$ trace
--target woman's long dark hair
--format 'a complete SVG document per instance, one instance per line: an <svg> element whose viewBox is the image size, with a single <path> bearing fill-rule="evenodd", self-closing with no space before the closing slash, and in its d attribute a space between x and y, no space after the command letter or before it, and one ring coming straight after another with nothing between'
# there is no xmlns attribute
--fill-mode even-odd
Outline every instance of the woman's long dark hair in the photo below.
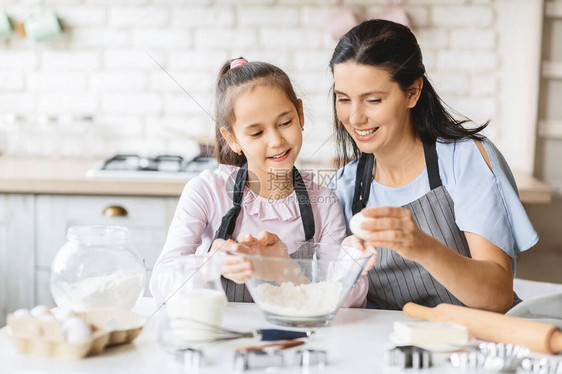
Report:
<svg viewBox="0 0 562 374"><path fill-rule="evenodd" d="M231 68L231 62L238 59L233 59L225 62L220 71L217 78L217 84L215 94L215 125L216 155L219 163L228 165L241 166L247 161L246 157L243 153L239 155L232 151L219 130L224 127L230 134L233 134L232 125L234 119L234 106L235 98L242 93L242 90L249 89L259 84L263 84L272 87L276 87L285 93L298 110L299 106L299 102L290 80L286 73L278 67L265 62L254 61L245 63L235 68Z"/></svg>
<svg viewBox="0 0 562 374"><path fill-rule="evenodd" d="M423 87L418 101L415 107L411 109L411 117L414 134L419 137L425 142L434 142L439 138L445 141L453 141L467 137L478 138L477 134L487 126L489 121L478 127L471 129L464 128L463 124L471 121L467 118L458 121L446 110L444 104L428 80L423 62L420 48L415 37L409 28L400 24L385 20L374 19L364 22L353 28L342 37L336 47L330 61L330 68L333 74L333 66L340 63L350 62L381 68L388 72L392 81L396 82L404 92L419 78L423 78ZM336 105L336 97L332 90L332 95L335 123L336 147L338 167L360 157L361 152L337 116Z"/></svg>

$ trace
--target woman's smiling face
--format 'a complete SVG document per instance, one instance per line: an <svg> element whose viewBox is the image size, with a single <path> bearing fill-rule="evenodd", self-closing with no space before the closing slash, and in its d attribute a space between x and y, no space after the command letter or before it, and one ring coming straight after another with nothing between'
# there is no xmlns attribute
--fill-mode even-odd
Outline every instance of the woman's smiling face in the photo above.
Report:
<svg viewBox="0 0 562 374"><path fill-rule="evenodd" d="M234 117L232 125L233 135L221 130L232 149L237 153L240 149L244 154L248 162L248 168L258 175L264 176L264 173L287 172L291 171L302 146L302 126L304 125L302 113L302 103L298 109L281 89L263 84L259 84L242 92L234 101Z"/></svg>
<svg viewBox="0 0 562 374"><path fill-rule="evenodd" d="M405 93L397 83L392 81L387 71L376 67L349 62L334 65L333 69L337 116L362 152L369 153L375 153L395 144L406 136L412 137L413 133L409 113L417 102L418 95Z"/></svg>

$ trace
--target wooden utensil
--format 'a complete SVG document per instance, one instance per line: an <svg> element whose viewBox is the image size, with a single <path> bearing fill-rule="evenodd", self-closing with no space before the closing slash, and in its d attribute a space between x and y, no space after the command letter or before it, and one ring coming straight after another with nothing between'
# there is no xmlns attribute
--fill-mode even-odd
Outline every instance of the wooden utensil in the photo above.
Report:
<svg viewBox="0 0 562 374"><path fill-rule="evenodd" d="M278 350L289 348L304 344L305 342L301 340L290 340L286 341L279 342L252 346L240 347L235 349L235 352L245 352L258 350L262 350L266 348L277 347Z"/></svg>
<svg viewBox="0 0 562 374"><path fill-rule="evenodd" d="M403 313L409 317L433 321L447 321L459 323L467 327L471 335L478 339L501 343L522 345L534 351L549 354L554 354L562 352L562 331L556 326L515 317L510 317L497 313L448 304L440 304L433 308L423 306L413 303L407 303L403 308Z"/></svg>

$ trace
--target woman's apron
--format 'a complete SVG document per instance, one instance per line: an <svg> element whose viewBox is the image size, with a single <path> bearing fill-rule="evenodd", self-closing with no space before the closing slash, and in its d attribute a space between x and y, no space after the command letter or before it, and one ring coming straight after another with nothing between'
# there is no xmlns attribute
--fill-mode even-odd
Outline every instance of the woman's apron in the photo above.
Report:
<svg viewBox="0 0 562 374"><path fill-rule="evenodd" d="M402 310L403 305L410 301L431 307L441 303L464 305L433 277L429 272L416 262L406 260L391 249L377 248L378 254L377 262L368 273L369 287L367 299L369 304L375 304L377 308ZM438 160L435 143L429 144L423 143L428 178L431 190L427 194L403 207L411 211L418 226L426 233L437 239L452 250L466 257L472 257L464 233L456 226L454 211L454 203L441 181L439 173ZM356 176L356 181L352 207L353 215L359 212L366 206L370 192L374 158L373 154L367 154L363 153L359 161ZM514 293L514 300L519 300Z"/></svg>
<svg viewBox="0 0 562 374"><path fill-rule="evenodd" d="M245 185L249 168L246 162L239 170L235 179L233 198L234 205L226 214L222 219L221 224L215 235L215 239L231 239L236 225L236 221L241 211ZM293 167L292 172L293 185L299 206L306 241L310 240L314 237L315 231L315 225L313 212L306 187L302 178L296 167ZM254 302L245 285L236 283L221 276L221 281L229 302Z"/></svg>

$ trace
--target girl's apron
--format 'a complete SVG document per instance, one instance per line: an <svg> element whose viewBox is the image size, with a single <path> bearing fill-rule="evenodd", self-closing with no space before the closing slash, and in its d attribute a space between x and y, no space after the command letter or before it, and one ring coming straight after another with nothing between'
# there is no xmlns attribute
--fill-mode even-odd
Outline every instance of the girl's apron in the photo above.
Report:
<svg viewBox="0 0 562 374"><path fill-rule="evenodd" d="M246 162L239 170L237 174L234 186L233 201L234 205L226 214L222 219L221 224L215 235L215 239L231 239L236 225L236 221L241 211L244 191L248 170L248 166ZM295 190L305 234L306 241L310 240L314 237L315 231L315 225L313 212L307 190L303 180L297 169L293 167L292 172L293 186ZM236 283L228 279L221 277L222 284L229 302L254 302L245 285Z"/></svg>
<svg viewBox="0 0 562 374"><path fill-rule="evenodd" d="M378 256L375 266L368 272L369 288L367 299L368 303L384 309L402 309L403 305L410 301L431 307L441 303L464 305L419 264L405 259L392 250L384 248L377 248ZM437 239L452 250L466 257L472 257L464 233L456 226L454 211L454 203L441 181L435 143L429 144L423 143L427 172L431 189L427 194L403 207L411 211L418 226L426 233ZM370 192L374 158L373 154L367 154L363 153L358 163L352 209L353 215L359 212L366 206ZM514 292L514 301L520 301L517 297Z"/></svg>

